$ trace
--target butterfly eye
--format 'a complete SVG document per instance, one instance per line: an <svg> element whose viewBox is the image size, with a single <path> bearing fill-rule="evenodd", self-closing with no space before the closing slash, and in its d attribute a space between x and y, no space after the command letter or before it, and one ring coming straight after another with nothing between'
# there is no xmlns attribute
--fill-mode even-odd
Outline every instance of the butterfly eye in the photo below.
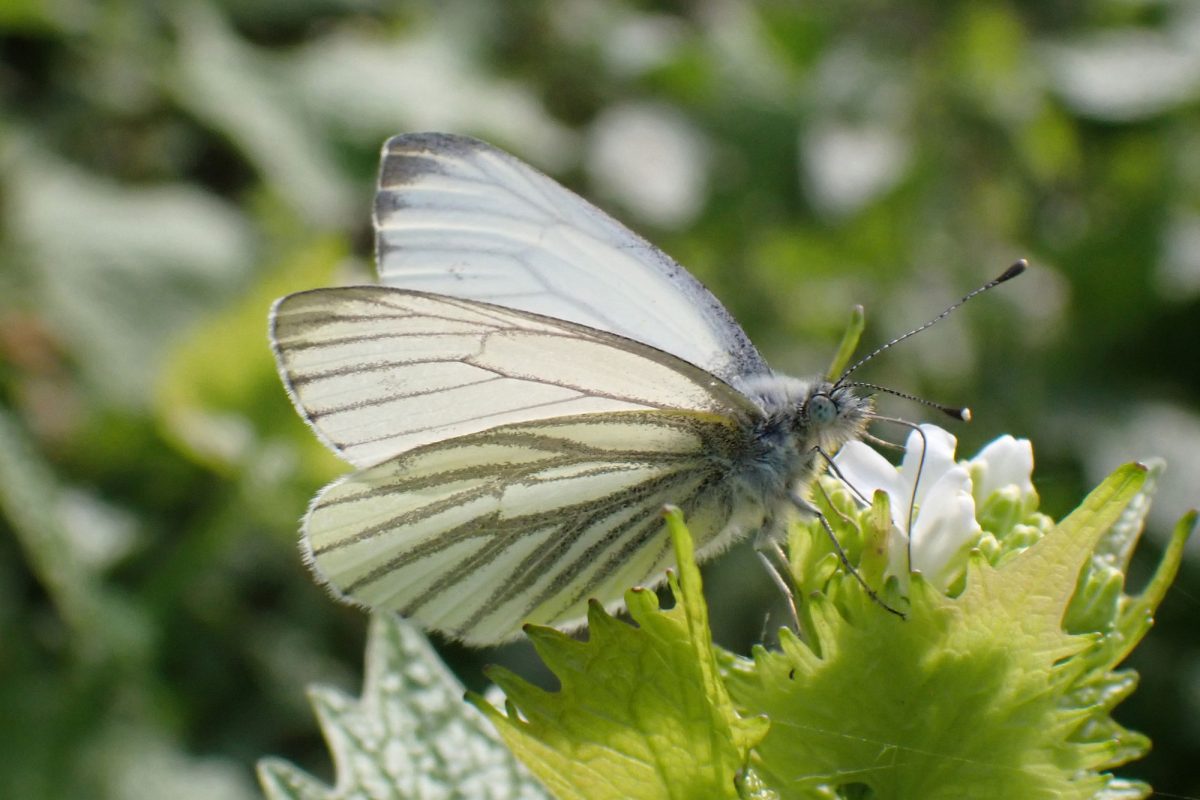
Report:
<svg viewBox="0 0 1200 800"><path fill-rule="evenodd" d="M810 423L820 426L828 425L836 419L838 410L836 403L828 395L818 394L810 398L806 403L806 412Z"/></svg>

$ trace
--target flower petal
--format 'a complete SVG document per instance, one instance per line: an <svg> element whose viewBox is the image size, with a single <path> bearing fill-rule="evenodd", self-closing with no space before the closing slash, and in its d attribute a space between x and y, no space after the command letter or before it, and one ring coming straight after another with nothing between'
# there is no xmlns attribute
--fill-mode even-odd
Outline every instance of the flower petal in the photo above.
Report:
<svg viewBox="0 0 1200 800"><path fill-rule="evenodd" d="M917 483L916 502L919 509L924 503L924 499L932 488L948 471L955 467L956 437L940 427L928 423L918 426L923 436L915 430L910 434L906 443L906 449L900 469L903 485L909 488L906 494L911 495L913 483ZM893 496L893 502L903 502L903 512L906 517L911 497L900 498ZM920 473L918 483L918 469Z"/></svg>
<svg viewBox="0 0 1200 800"><path fill-rule="evenodd" d="M965 566L968 553L978 540L983 531L975 518L975 502L972 495L970 474L965 466L956 466L944 475L931 489L919 511L913 532L913 568L920 571L934 585L944 591Z"/></svg>
<svg viewBox="0 0 1200 800"><path fill-rule="evenodd" d="M977 502L983 502L995 492L1007 486L1016 485L1024 498L1034 492L1031 476L1034 467L1032 445L1028 439L1016 439L1010 435L1004 435L989 443L969 462L974 482L974 496Z"/></svg>
<svg viewBox="0 0 1200 800"><path fill-rule="evenodd" d="M868 445L858 441L851 441L844 444L834 458L834 462L845 481L865 498L871 498L875 491L881 489L888 493L892 501L893 518L897 519L897 509L900 498L907 498L910 492L906 488L896 467Z"/></svg>

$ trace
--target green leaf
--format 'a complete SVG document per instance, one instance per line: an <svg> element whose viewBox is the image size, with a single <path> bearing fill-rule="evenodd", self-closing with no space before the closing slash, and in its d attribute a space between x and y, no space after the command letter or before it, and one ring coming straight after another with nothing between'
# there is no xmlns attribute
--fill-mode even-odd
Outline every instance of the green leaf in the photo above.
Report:
<svg viewBox="0 0 1200 800"><path fill-rule="evenodd" d="M548 800L549 796L500 743L482 717L462 701L463 688L443 664L422 634L394 614L377 614L372 617L367 649L365 686L361 700L327 687L314 687L309 694L338 769L335 787L329 787L287 762L272 758L259 761L259 779L270 800L449 800L454 798L497 800Z"/></svg>
<svg viewBox="0 0 1200 800"><path fill-rule="evenodd" d="M16 419L0 407L0 514L8 522L29 566L72 635L70 641L81 660L97 665L112 662L147 663L155 635L145 611L105 582L96 565L82 555L83 543L73 536L63 520L64 487Z"/></svg>
<svg viewBox="0 0 1200 800"><path fill-rule="evenodd" d="M345 244L333 237L312 237L288 252L277 265L231 304L204 319L171 348L155 387L154 410L164 434L189 456L217 472L231 473L260 461L267 464L258 471L269 475L277 462L295 463L308 483L323 483L344 471L346 465L321 446L291 408L266 344L267 315L273 301L284 294L330 283L345 254Z"/></svg>
<svg viewBox="0 0 1200 800"><path fill-rule="evenodd" d="M736 798L740 795L765 797L743 773L748 750L766 735L766 720L740 718L718 676L691 540L676 509L667 515L681 575L668 578L677 605L669 611L660 611L655 593L636 589L626 593L626 603L639 628L614 619L596 604L589 611L589 641L582 643L552 629L530 626L527 631L540 655L562 684L558 692L541 691L508 671L494 669L489 674L508 696L507 715L474 696L470 699L493 720L513 751L561 800L587 800L648 798Z"/></svg>
<svg viewBox="0 0 1200 800"><path fill-rule="evenodd" d="M104 400L132 409L143 408L171 338L240 286L253 255L253 234L240 210L216 196L182 182L147 187L123 185L84 171L44 149L29 133L20 132L2 154L6 168L5 189L11 211L6 227L13 240L13 262L26 268L32 278L34 305L71 347L87 383L99 391Z"/></svg>
<svg viewBox="0 0 1200 800"><path fill-rule="evenodd" d="M806 639L782 632L780 653L757 649L752 660L724 656L728 688L742 714L768 714L772 727L752 759L753 768L780 797L965 798L975 797L1084 798L1145 795L1148 786L1115 780L1101 771L1143 754L1148 742L1113 722L1107 712L1134 687L1132 674L1109 671L1146 630L1127 621L1148 619L1178 561L1170 554L1150 588L1113 622L1112 633L1064 630L1063 621L1082 570L1131 505L1138 504L1147 469L1134 464L1116 471L1073 513L1038 542L994 567L978 552L972 556L963 592L951 599L914 574L910 585L908 620L900 620L867 600L858 584L842 575L831 576L827 591L810 594L802 611ZM859 520L830 518L845 531L869 530L878 510L866 509ZM1106 645L1118 630L1123 649Z"/></svg>
<svg viewBox="0 0 1200 800"><path fill-rule="evenodd" d="M828 380L835 381L845 370L858 345L865 327L865 312L862 305L854 305L851 310L850 319L826 376Z"/></svg>
<svg viewBox="0 0 1200 800"><path fill-rule="evenodd" d="M338 170L328 143L313 124L306 124L305 113L279 86L290 82L261 50L237 35L218 11L201 2L175 5L169 18L173 22L178 43L173 52L175 60L165 82L174 100L210 127L228 137L264 178L266 183L312 227L327 231L345 223L357 208L344 173Z"/></svg>

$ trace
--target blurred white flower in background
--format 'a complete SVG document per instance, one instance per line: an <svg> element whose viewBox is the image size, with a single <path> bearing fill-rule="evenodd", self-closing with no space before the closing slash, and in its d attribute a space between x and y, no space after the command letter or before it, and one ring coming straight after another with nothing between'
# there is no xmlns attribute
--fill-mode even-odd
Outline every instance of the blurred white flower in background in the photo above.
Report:
<svg viewBox="0 0 1200 800"><path fill-rule="evenodd" d="M679 57L679 50L686 45L688 34L687 27L679 17L667 14L652 14L632 13L621 17L600 41L607 62L613 72L627 78L638 77Z"/></svg>
<svg viewBox="0 0 1200 800"><path fill-rule="evenodd" d="M296 49L286 60L284 70L296 84L294 89L307 115L356 139L380 141L401 131L440 130L467 133L519 147L521 156L551 173L571 167L577 154L576 135L550 114L526 82L500 77L480 63L480 56L462 43L463 31L454 25L472 26L473 21L455 19L452 15L427 20L390 37L365 26L340 26Z"/></svg>
<svg viewBox="0 0 1200 800"><path fill-rule="evenodd" d="M805 172L801 176L811 200L824 212L838 218L855 213L892 188L903 178L909 163L908 143L891 128L881 124L845 124L829 121L812 126L800 136L801 163Z"/></svg>
<svg viewBox="0 0 1200 800"><path fill-rule="evenodd" d="M1162 254L1154 272L1155 286L1160 296L1167 300L1181 304L1191 300L1200 294L1200 214L1184 211L1176 214L1173 219L1169 220L1162 233Z"/></svg>
<svg viewBox="0 0 1200 800"><path fill-rule="evenodd" d="M911 508L912 569L944 592L963 574L970 551L979 545L984 533L976 510L997 502L1011 503L1028 513L1037 507L1037 497L1032 483L1033 455L1031 442L1006 435L995 440L969 461L955 461L956 437L935 425L920 425L924 437L914 431L909 437L900 467L896 467L867 445L856 441L845 444L834 460L845 481L869 500L878 489L888 493L893 520L887 576L895 575L905 585L908 572L907 555L910 530L909 517Z"/></svg>
<svg viewBox="0 0 1200 800"><path fill-rule="evenodd" d="M1160 457L1170 468L1158 479L1156 501L1151 507L1149 533L1162 545L1174 526L1178 509L1200 506L1200 493L1195 476L1200 473L1200 416L1184 405L1158 399L1150 401L1130 403L1119 416L1087 420L1087 425L1070 421L1063 426L1066 431L1083 437L1081 446L1089 479L1105 476L1116 466L1134 459L1142 461ZM1200 557L1200 537L1193 536L1187 546L1187 556L1192 559Z"/></svg>
<svg viewBox="0 0 1200 800"><path fill-rule="evenodd" d="M852 216L882 197L904 179L911 165L912 142L910 138L912 98L885 60L876 57L871 48L858 41L848 41L830 49L813 68L814 77L804 100L808 120L798 135L799 179L805 194L819 212L836 219Z"/></svg>
<svg viewBox="0 0 1200 800"><path fill-rule="evenodd" d="M690 224L701 211L707 198L709 147L703 136L683 113L667 105L638 102L618 104L604 111L590 128L585 164L588 175L595 186L650 223L665 228L681 228Z"/></svg>
<svg viewBox="0 0 1200 800"><path fill-rule="evenodd" d="M1132 27L1103 30L1046 45L1041 48L1041 60L1047 71L1051 87L1079 114L1109 121L1129 121L1146 119L1195 101L1200 93L1200 13L1194 4L1181 3L1169 12L1170 17L1161 32Z"/></svg>

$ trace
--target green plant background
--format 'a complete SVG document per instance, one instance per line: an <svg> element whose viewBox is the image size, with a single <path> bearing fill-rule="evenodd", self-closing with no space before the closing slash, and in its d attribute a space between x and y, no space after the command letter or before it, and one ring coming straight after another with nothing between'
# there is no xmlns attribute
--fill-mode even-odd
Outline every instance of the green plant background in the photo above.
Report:
<svg viewBox="0 0 1200 800"><path fill-rule="evenodd" d="M1059 516L1120 462L1159 453L1169 459L1148 551L1200 492L1200 12L1189 2L1054 3L414 2L331 0L172 3L12 0L0 5L0 742L0 795L19 797L257 797L251 765L268 752L330 774L302 688L316 680L357 690L365 616L333 605L309 579L294 548L296 522L313 490L342 469L318 448L283 398L265 348L265 308L280 293L370 275L370 201L380 142L401 130L438 129L478 135L529 160L615 213L676 257L715 290L779 370L801 375L825 368L852 302L866 305L870 344L917 324L1021 255L1035 264L1031 273L870 365L863 378L974 409L976 422L957 429L963 456L1004 431L1034 440L1044 509ZM1200 721L1200 571L1195 544L1154 631L1132 659L1143 684L1116 717L1155 739L1154 753L1123 771L1176 795L1199 796ZM711 566L706 581L719 642L744 653L761 632L774 590L744 547ZM485 653L442 647L469 687L481 688L485 660L538 676L527 644ZM898 400L884 408L912 420L927 414Z"/></svg>

